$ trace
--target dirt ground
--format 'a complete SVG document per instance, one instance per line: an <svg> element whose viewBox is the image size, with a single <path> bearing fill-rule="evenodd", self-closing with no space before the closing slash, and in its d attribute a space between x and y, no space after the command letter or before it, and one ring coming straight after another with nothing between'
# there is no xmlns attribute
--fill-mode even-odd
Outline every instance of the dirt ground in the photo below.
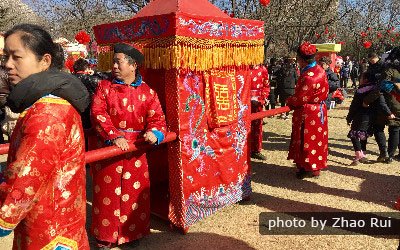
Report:
<svg viewBox="0 0 400 250"><path fill-rule="evenodd" d="M350 100L348 98L345 103L329 112L329 149L328 170L322 172L320 179L311 179L299 180L295 178L295 169L291 162L286 159L291 129L291 120L283 120L276 117L265 119L267 123L264 127L264 152L269 158L265 161L252 161L253 176L252 181L253 192L251 200L238 203L225 208L191 227L186 236L170 229L168 223L157 218L152 218L151 235L141 240L133 247L128 246L121 249L175 249L267 249L271 250L298 249L372 249L396 249L400 240L386 236L342 235L286 235L282 236L272 235L260 235L259 230L259 213L264 212L314 212L318 211L333 212L396 212L393 208L394 202L400 194L400 162L394 162L390 164L363 164L356 166L349 166L353 156L352 145L347 137L348 129L345 118ZM376 160L378 149L376 144L372 138L368 146L368 155L371 160ZM11 249L12 241L12 236L0 239L0 250Z"/></svg>

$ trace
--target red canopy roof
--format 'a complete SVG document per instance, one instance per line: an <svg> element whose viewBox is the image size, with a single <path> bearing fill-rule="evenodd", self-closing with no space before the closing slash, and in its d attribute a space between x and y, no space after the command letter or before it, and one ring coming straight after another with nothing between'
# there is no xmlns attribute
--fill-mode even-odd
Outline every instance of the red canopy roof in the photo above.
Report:
<svg viewBox="0 0 400 250"><path fill-rule="evenodd" d="M182 13L201 16L206 16L221 17L225 18L230 17L218 8L207 0L153 0L136 14L133 18L160 15L175 13Z"/></svg>

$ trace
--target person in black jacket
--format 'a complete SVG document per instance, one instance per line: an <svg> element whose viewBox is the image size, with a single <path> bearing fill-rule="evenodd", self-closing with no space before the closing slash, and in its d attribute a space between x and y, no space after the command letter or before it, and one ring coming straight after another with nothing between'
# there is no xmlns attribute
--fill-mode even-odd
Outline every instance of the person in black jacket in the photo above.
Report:
<svg viewBox="0 0 400 250"><path fill-rule="evenodd" d="M6 69L2 66L0 66L0 122L2 122L5 118L5 106L7 99L8 96L10 92L10 86ZM0 128L0 144L6 143L5 142L2 130Z"/></svg>
<svg viewBox="0 0 400 250"><path fill-rule="evenodd" d="M338 78L337 74L333 72L329 66L332 62L330 58L326 57L322 57L319 59L319 63L321 67L325 70L327 77L328 81L329 89L328 97L326 101L327 105L327 107L329 110L331 105L330 104L332 100L333 102L332 93L335 91L339 88L340 84L339 78Z"/></svg>
<svg viewBox="0 0 400 250"><path fill-rule="evenodd" d="M288 57L287 56L284 60L284 64L283 65L278 71L276 74L277 76L277 90L279 94L279 100L282 108L286 105L286 99L294 94L295 90L296 83L298 78L298 76L293 60ZM289 112L285 113L287 114L282 114L281 118L286 119L284 120L288 119Z"/></svg>
<svg viewBox="0 0 400 250"><path fill-rule="evenodd" d="M366 72L368 72L373 78L372 80L375 82L379 83L380 82L382 78L382 74L384 70L384 65L377 54L378 53L373 52L371 53L369 53L368 56L369 65Z"/></svg>
<svg viewBox="0 0 400 250"><path fill-rule="evenodd" d="M364 97L371 91L377 88L376 84L369 82L367 74L363 74L361 78L360 84L358 89L356 90L350 106L348 114L346 118L347 124L351 126L350 130L347 137L351 139L355 153L355 156L350 166L355 166L361 163L369 163L366 157L366 152L367 138L371 135L370 126L370 108L363 105Z"/></svg>
<svg viewBox="0 0 400 250"><path fill-rule="evenodd" d="M91 75L89 71L89 64L85 59L81 58L76 61L75 62L73 66L74 71L74 75L79 79L80 79L87 89L91 98L94 93L100 80L100 78L99 77ZM90 114L90 104L89 107L82 114L82 120L83 128L86 129L90 129L91 127Z"/></svg>

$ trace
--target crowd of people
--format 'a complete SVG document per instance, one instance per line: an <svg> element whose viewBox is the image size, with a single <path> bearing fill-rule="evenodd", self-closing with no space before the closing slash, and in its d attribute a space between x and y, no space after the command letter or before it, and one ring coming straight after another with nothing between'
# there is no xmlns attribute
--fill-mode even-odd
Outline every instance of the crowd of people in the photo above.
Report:
<svg viewBox="0 0 400 250"><path fill-rule="evenodd" d="M166 121L158 96L145 82L139 70L144 60L143 54L130 44L115 44L112 68L112 76L92 73L86 60L80 59L75 62L73 74L63 72L63 53L46 30L37 25L20 24L5 32L5 56L0 74L0 104L3 108L3 118L8 124L4 130L9 138L10 146L6 168L0 176L0 237L8 235L14 230L14 249L52 249L58 246L74 249L90 249L85 227L86 219L86 184L85 151L113 144L125 152L133 141L140 139L147 143L156 145L162 142L166 133ZM346 120L352 126L348 135L354 145L355 156L352 165L369 162L366 156L367 138L373 134L379 146L380 155L377 161L391 163L399 145L400 111L400 48L394 49L388 58L388 63L384 66L373 52L369 57L370 65L358 76L358 72L352 73L356 66L347 58L338 76L329 66L332 62L326 57L316 60L317 51L315 45L305 42L299 46L296 57L288 55L280 65L274 58L268 66L260 65L251 68L251 112L258 112L264 109L274 109L277 102L282 106L289 106L292 111L292 130L288 159L293 160L297 168L296 176L300 179L319 176L321 170L327 168L328 146L328 111L327 101L334 98L333 93L339 88L346 88L350 78L357 88ZM131 243L150 233L150 181L145 151L137 151L132 153L97 162L91 166L93 198L91 233L95 237L99 249L109 249L119 245ZM251 125L250 151L253 158L265 160L262 150L262 120L254 120ZM389 137L387 147L384 131L385 126L389 126ZM290 113L285 113L280 117L287 120Z"/></svg>

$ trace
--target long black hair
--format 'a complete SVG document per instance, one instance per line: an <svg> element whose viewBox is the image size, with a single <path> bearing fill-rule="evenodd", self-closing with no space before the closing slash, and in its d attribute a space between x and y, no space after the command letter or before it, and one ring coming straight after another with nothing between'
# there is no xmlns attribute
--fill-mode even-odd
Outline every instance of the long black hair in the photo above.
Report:
<svg viewBox="0 0 400 250"><path fill-rule="evenodd" d="M63 59L63 55L60 51L60 48L53 41L50 34L40 26L32 24L20 24L15 26L9 30L4 34L4 39L15 33L20 33L20 38L24 46L32 51L35 55L38 60L41 60L45 54L50 54L52 58L50 68L62 68Z"/></svg>

